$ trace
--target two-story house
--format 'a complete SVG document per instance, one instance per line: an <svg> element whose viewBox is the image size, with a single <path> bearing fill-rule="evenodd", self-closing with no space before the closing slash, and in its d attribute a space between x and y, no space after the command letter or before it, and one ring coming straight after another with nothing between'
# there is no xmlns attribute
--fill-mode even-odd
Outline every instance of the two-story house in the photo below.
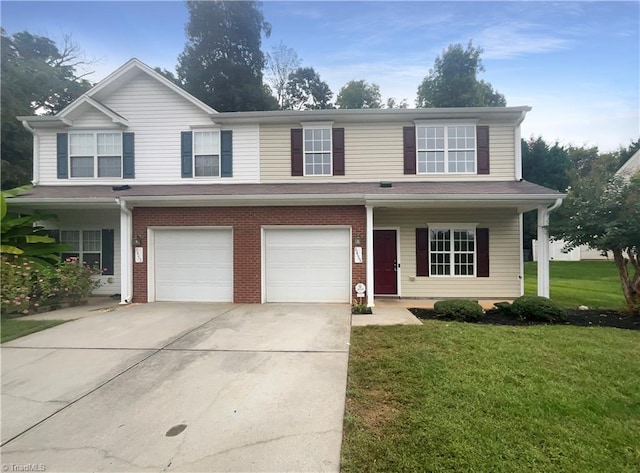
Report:
<svg viewBox="0 0 640 473"><path fill-rule="evenodd" d="M122 303L156 301L228 301L240 303L289 302L349 302L356 296L355 285L365 283L367 302L373 306L375 297L432 298L515 298L523 293L522 238L522 212L537 208L542 219L538 237L544 241L549 209L560 204L563 194L521 180L520 125L529 107L380 110L333 110L218 113L136 59L132 59L55 116L18 117L33 134L34 188L10 201L14 209L47 211L58 215L53 232L73 249L66 255L103 268L101 294L121 293ZM540 294L548 295L548 261L540 261Z"/></svg>

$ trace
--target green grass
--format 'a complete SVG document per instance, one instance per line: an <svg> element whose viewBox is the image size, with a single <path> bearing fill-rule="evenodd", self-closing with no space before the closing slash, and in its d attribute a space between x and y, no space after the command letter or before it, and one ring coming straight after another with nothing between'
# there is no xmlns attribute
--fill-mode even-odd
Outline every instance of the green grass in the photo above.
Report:
<svg viewBox="0 0 640 473"><path fill-rule="evenodd" d="M352 330L345 426L342 453L342 472L432 471L437 472L639 472L640 465L640 333L620 329L561 326L505 327L425 320L424 326L356 327Z"/></svg>
<svg viewBox="0 0 640 473"><path fill-rule="evenodd" d="M20 318L1 317L0 334L0 343L4 343L24 336L33 333L64 323L66 320L20 320Z"/></svg>
<svg viewBox="0 0 640 473"><path fill-rule="evenodd" d="M550 298L566 307L576 307L580 305L585 305L591 308L602 308L619 309L625 307L625 302L617 268L613 261L585 261L565 262L551 261L550 266ZM537 262L525 262L525 295L537 295Z"/></svg>

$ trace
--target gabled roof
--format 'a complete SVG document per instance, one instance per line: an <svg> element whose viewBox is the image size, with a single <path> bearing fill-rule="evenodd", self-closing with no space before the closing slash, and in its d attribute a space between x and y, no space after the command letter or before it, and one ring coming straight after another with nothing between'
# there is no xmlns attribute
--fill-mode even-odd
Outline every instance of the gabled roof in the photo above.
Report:
<svg viewBox="0 0 640 473"><path fill-rule="evenodd" d="M61 119L69 118L72 113L83 105L88 105L94 108L112 120L113 123L120 124L124 126L128 126L128 121L123 117L105 105L85 94L54 116Z"/></svg>
<svg viewBox="0 0 640 473"><path fill-rule="evenodd" d="M126 119L101 103L102 99L112 93L138 74L143 73L167 87L209 115L216 115L218 112L193 96L136 58L133 58L102 80L88 91L55 115L44 120L37 116L21 116L17 118L33 127L54 126L67 126L71 124L68 118L73 112L83 105L88 104L113 120L117 124L127 125Z"/></svg>
<svg viewBox="0 0 640 473"><path fill-rule="evenodd" d="M629 178L640 171L640 148L621 166L615 174L618 176L625 178Z"/></svg>

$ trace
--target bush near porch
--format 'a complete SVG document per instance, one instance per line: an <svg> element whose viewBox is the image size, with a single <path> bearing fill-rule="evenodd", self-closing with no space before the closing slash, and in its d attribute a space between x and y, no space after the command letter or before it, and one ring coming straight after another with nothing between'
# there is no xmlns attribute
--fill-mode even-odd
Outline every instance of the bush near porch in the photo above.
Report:
<svg viewBox="0 0 640 473"><path fill-rule="evenodd" d="M622 292L618 271L613 261L550 261L550 298L563 306L573 308L583 305L593 308L621 309L625 308L625 302ZM525 262L524 266L525 278L525 295L537 295L537 262Z"/></svg>
<svg viewBox="0 0 640 473"><path fill-rule="evenodd" d="M3 254L1 262L2 266L1 295L1 312L3 316L12 315L25 315L33 311L41 310L45 308L55 308L65 305L78 305L86 301L91 292L99 286L100 282L91 277L101 272L70 259L54 265L43 265L26 258Z"/></svg>

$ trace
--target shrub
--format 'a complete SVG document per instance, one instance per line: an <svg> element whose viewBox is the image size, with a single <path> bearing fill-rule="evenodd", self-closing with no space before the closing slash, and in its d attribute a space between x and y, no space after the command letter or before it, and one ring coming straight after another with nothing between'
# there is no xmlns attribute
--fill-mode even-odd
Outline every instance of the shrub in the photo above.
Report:
<svg viewBox="0 0 640 473"><path fill-rule="evenodd" d="M29 310L47 304L58 304L67 302L72 304L76 304L84 300L100 285L100 281L91 277L101 272L70 260L59 263L55 266L39 264L33 260L5 254L2 258L1 299L1 314L28 314Z"/></svg>
<svg viewBox="0 0 640 473"><path fill-rule="evenodd" d="M524 320L541 321L551 323L563 322L568 320L568 316L566 310L561 306L555 302L547 298L538 296L521 296L515 300L511 306L511 312L518 317Z"/></svg>
<svg viewBox="0 0 640 473"><path fill-rule="evenodd" d="M371 308L364 302L358 302L358 301L354 299L352 303L351 313L354 314L371 314L372 312Z"/></svg>
<svg viewBox="0 0 640 473"><path fill-rule="evenodd" d="M464 300L447 300L436 302L434 306L435 316L439 318L444 318L453 320L474 322L479 320L484 314L482 307L476 301Z"/></svg>

